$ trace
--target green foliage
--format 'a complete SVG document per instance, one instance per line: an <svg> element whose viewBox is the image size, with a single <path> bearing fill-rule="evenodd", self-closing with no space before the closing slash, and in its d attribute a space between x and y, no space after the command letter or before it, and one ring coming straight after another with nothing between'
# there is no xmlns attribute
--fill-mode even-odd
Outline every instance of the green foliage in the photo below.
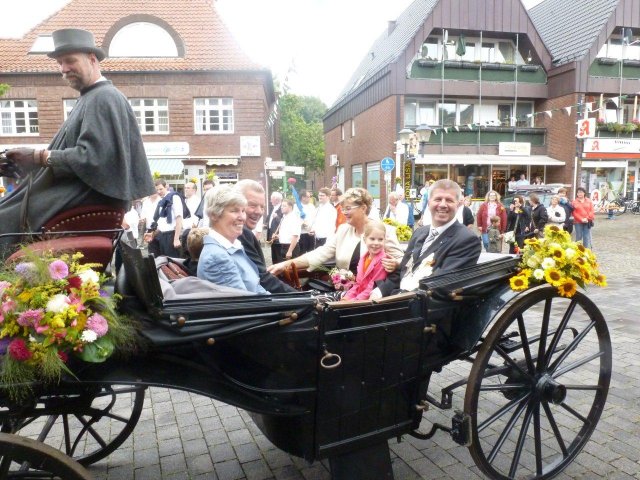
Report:
<svg viewBox="0 0 640 480"><path fill-rule="evenodd" d="M2 96L9 90L10 86L6 84L1 84L0 82L0 96Z"/></svg>
<svg viewBox="0 0 640 480"><path fill-rule="evenodd" d="M305 172L320 171L324 168L324 146L322 118L327 108L317 97L303 97L291 94L280 97L280 110L281 114L280 129L282 144L282 156L288 165L301 166L305 167Z"/></svg>

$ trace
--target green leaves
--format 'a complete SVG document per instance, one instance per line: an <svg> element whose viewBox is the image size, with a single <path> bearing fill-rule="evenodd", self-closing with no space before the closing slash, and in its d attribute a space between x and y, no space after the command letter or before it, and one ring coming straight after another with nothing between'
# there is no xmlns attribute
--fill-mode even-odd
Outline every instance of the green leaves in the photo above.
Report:
<svg viewBox="0 0 640 480"><path fill-rule="evenodd" d="M82 351L75 355L84 361L95 363L102 363L113 353L114 345L112 341L107 337L101 337L93 342L85 345Z"/></svg>
<svg viewBox="0 0 640 480"><path fill-rule="evenodd" d="M322 117L326 111L326 106L316 97L301 97L296 95L288 94L281 97L280 102L281 115L280 130L282 142L282 156L288 165L303 166L308 171L321 171L324 167L324 146Z"/></svg>

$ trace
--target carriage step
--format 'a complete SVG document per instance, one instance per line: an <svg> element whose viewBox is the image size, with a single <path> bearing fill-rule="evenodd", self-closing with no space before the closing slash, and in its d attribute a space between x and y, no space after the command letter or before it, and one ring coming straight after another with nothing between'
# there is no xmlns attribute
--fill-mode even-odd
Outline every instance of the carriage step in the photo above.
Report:
<svg viewBox="0 0 640 480"><path fill-rule="evenodd" d="M467 414L461 411L457 410L452 419L452 427L450 433L453 440L461 446L470 446L472 442L472 438L471 417Z"/></svg>

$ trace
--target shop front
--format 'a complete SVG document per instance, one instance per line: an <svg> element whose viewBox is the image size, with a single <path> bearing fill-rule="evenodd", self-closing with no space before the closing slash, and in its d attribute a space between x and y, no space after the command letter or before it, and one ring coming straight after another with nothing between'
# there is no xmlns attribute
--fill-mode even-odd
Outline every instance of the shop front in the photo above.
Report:
<svg viewBox="0 0 640 480"><path fill-rule="evenodd" d="M480 155L450 155L419 155L416 159L416 175L417 183L423 183L444 178L452 179L459 183L465 195L475 200L483 199L489 190L495 190L503 196L508 194L508 183L511 176L518 179L522 173L532 184L534 179L539 176L543 182L546 180L547 170L551 168L564 168L565 162L541 155L534 155L526 157L520 156Z"/></svg>
<svg viewBox="0 0 640 480"><path fill-rule="evenodd" d="M606 189L617 195L632 196L636 201L639 197L640 183L638 173L638 169L640 165L640 139L612 138L591 138L584 141L582 160L580 166L579 184L589 192Z"/></svg>

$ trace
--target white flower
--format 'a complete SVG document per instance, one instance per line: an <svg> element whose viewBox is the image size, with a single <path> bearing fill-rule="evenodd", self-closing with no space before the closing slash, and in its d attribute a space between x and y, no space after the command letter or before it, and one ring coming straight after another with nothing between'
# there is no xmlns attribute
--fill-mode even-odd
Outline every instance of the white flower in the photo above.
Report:
<svg viewBox="0 0 640 480"><path fill-rule="evenodd" d="M93 342L98 338L96 332L95 332L91 330L84 330L81 335L81 341L88 343L92 343Z"/></svg>
<svg viewBox="0 0 640 480"><path fill-rule="evenodd" d="M33 343L37 341L36 338L31 335L29 335L29 342Z"/></svg>
<svg viewBox="0 0 640 480"><path fill-rule="evenodd" d="M556 264L555 260L549 257L546 257L542 262L542 268L546 270L547 269L553 268L557 265Z"/></svg>
<svg viewBox="0 0 640 480"><path fill-rule="evenodd" d="M82 281L83 283L92 282L98 284L99 282L99 274L93 270L92 269L88 269L78 273L78 275Z"/></svg>
<svg viewBox="0 0 640 480"><path fill-rule="evenodd" d="M63 294L56 294L48 301L46 306L46 310L53 313L61 313L66 310L69 306L69 300L67 296Z"/></svg>
<svg viewBox="0 0 640 480"><path fill-rule="evenodd" d="M537 268L539 265L539 259L538 257L534 255L527 260L527 266L529 266L531 268Z"/></svg>
<svg viewBox="0 0 640 480"><path fill-rule="evenodd" d="M533 273L533 277L538 280L543 280L544 278L544 270L540 269L535 269Z"/></svg>
<svg viewBox="0 0 640 480"><path fill-rule="evenodd" d="M569 259L573 258L576 253L576 251L575 250L571 248L567 248L565 251L565 256L566 254L567 259Z"/></svg>

